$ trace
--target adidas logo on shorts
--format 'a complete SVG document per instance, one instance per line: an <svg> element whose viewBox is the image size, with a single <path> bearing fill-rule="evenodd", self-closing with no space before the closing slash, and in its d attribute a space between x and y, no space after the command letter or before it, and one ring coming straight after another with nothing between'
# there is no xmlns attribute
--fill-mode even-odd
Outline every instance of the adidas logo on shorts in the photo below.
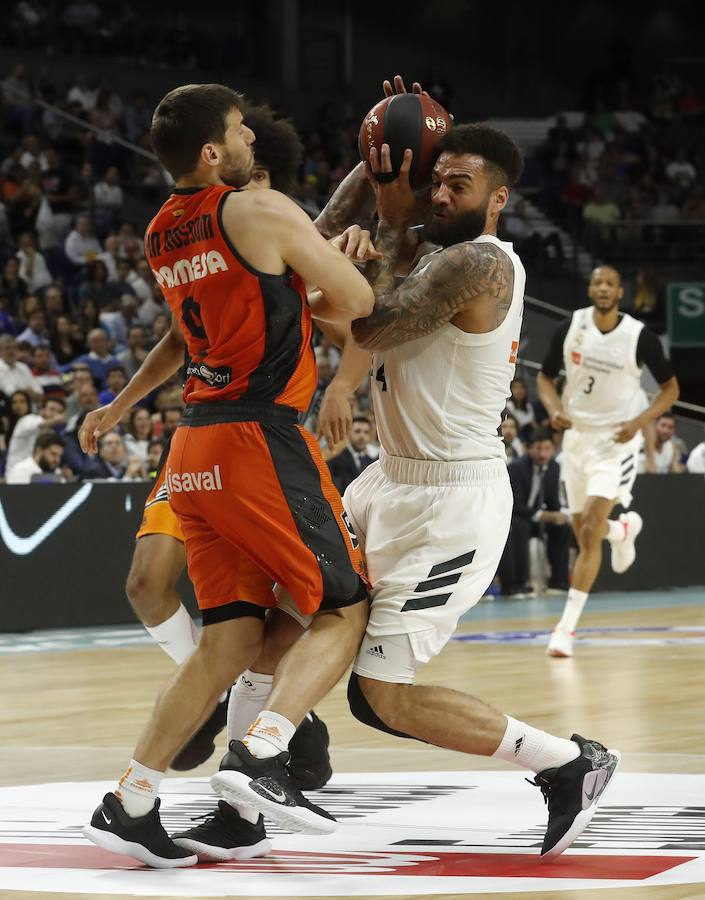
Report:
<svg viewBox="0 0 705 900"><path fill-rule="evenodd" d="M382 645L378 645L369 649L365 652L369 655L372 655L382 659L386 659L386 655L384 654Z"/></svg>

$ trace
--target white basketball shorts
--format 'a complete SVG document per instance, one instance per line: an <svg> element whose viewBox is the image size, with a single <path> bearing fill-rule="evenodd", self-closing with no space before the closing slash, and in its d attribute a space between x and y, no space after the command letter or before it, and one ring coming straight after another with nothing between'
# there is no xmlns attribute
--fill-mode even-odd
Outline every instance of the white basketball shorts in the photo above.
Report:
<svg viewBox="0 0 705 900"><path fill-rule="evenodd" d="M568 503L571 513L581 513L588 497L593 496L619 501L626 509L631 505L632 489L637 473L639 453L643 443L643 436L639 431L629 443L617 443L614 438L616 428L589 430L571 428L564 432L561 461L561 473L565 486Z"/></svg>
<svg viewBox="0 0 705 900"><path fill-rule="evenodd" d="M371 585L371 611L367 630L353 668L357 674L383 681L412 683L418 668L441 651L454 632L459 618L480 600L495 575L508 536L514 500L504 460L452 463L404 459L383 454L346 489L343 502L366 559Z"/></svg>

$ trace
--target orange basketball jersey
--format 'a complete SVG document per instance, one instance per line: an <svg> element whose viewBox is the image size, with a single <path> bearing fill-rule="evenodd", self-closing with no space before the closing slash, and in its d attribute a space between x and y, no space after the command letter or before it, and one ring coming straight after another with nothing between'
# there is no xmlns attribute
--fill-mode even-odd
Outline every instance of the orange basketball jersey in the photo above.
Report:
<svg viewBox="0 0 705 900"><path fill-rule="evenodd" d="M318 379L311 343L312 321L302 278L292 271L280 276L262 273L249 266L226 235L222 223L223 204L233 189L222 184L203 188L175 189L148 227L145 237L145 252L154 275L174 315L178 317L191 359L184 391L184 401L191 403L231 401L276 403L302 412L307 409Z"/></svg>

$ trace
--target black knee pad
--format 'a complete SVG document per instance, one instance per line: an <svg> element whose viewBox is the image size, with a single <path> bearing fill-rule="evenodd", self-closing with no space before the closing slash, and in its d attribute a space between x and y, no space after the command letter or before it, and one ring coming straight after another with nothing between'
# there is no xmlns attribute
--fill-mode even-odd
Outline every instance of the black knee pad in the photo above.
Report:
<svg viewBox="0 0 705 900"><path fill-rule="evenodd" d="M362 723L381 731L399 737L413 739L411 735L393 729L385 724L378 716L370 705L361 688L357 674L353 671L348 684L347 695L350 709L355 718Z"/></svg>

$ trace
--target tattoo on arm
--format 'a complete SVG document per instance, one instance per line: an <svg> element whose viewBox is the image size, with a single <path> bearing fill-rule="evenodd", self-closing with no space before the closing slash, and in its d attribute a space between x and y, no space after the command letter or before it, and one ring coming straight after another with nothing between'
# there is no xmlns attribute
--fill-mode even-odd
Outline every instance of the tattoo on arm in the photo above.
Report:
<svg viewBox="0 0 705 900"><path fill-rule="evenodd" d="M328 239L340 234L350 225L359 224L363 227L369 227L375 212L375 199L373 190L365 175L363 164L359 163L346 177L336 190L314 223L319 232Z"/></svg>
<svg viewBox="0 0 705 900"><path fill-rule="evenodd" d="M508 256L494 244L487 242L466 242L449 247L436 255L423 258L416 270L395 290L390 290L390 262L385 259L370 279L375 295L375 308L369 317L355 320L352 324L352 332L357 344L369 350L384 350L435 332L480 297L494 303L496 327L503 321L511 305L514 281L513 266Z"/></svg>

